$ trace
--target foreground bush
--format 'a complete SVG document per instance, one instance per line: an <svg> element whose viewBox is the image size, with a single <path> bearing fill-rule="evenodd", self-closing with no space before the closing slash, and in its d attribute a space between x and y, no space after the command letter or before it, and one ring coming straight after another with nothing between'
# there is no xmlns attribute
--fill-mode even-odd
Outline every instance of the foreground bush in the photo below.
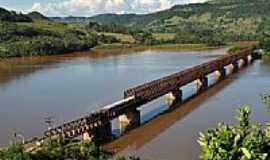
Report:
<svg viewBox="0 0 270 160"><path fill-rule="evenodd" d="M237 110L238 115L237 118L239 120L239 124L235 126L223 124L223 123L219 124L218 129L209 129L207 133L205 134L200 133L200 137L198 141L201 147L201 159L204 160L270 160L270 125L267 125L265 129L261 126L262 125L250 123L249 119L251 112L250 108L247 106L243 106Z"/></svg>
<svg viewBox="0 0 270 160"><path fill-rule="evenodd" d="M111 160L115 159L113 156L111 153L105 151L89 142L80 142L66 143L59 141L52 141L48 143L43 145L39 148L34 151L30 152L26 152L22 145L12 145L4 151L0 151L0 160ZM119 157L115 160L140 160L139 158L135 157L131 157L127 158L123 157Z"/></svg>
<svg viewBox="0 0 270 160"><path fill-rule="evenodd" d="M260 47L265 50L265 51L269 56L270 54L270 38L268 37L264 38L263 37L260 41Z"/></svg>

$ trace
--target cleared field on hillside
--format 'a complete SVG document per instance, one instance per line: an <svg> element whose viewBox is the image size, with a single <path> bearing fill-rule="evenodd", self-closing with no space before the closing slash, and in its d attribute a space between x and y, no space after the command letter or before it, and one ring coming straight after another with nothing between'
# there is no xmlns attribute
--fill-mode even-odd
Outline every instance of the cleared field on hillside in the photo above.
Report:
<svg viewBox="0 0 270 160"><path fill-rule="evenodd" d="M98 33L101 34L103 34L109 36L113 36L121 40L121 42L128 43L134 43L135 42L134 38L130 35L126 34L116 33L102 32Z"/></svg>
<svg viewBox="0 0 270 160"><path fill-rule="evenodd" d="M175 33L154 33L153 35L155 39L160 40L170 40L174 39L175 35Z"/></svg>

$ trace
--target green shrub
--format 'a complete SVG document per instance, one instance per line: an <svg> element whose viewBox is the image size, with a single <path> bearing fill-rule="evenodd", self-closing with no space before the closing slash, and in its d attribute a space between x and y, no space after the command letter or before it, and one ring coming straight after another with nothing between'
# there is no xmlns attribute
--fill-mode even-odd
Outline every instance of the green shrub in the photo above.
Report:
<svg viewBox="0 0 270 160"><path fill-rule="evenodd" d="M134 32L133 34L132 32L132 37L134 38L137 43L144 44L150 44L150 45L155 43L156 41L152 34L153 33L147 32Z"/></svg>
<svg viewBox="0 0 270 160"><path fill-rule="evenodd" d="M98 36L98 42L101 43L109 44L114 43L119 43L120 41L121 40L116 38L116 37L108 35L100 34L102 35Z"/></svg>
<svg viewBox="0 0 270 160"><path fill-rule="evenodd" d="M140 158L132 156L125 158L126 157L113 158L113 155L110 153L105 151L89 142L74 142L70 143L62 141L51 141L47 143L46 143L39 147L36 151L30 152L26 152L22 145L12 145L5 150L1 151L0 154L0 160L69 160L67 159L74 160L114 160L112 159L121 160L140 160Z"/></svg>
<svg viewBox="0 0 270 160"><path fill-rule="evenodd" d="M270 127L268 124L265 130L263 127L258 124L254 124L250 123L249 118L251 111L248 106L243 106L237 110L238 114L237 118L239 122L239 124L235 126L229 125L222 123L218 125L218 128L214 129L209 129L207 133L205 134L200 133L200 137L198 141L201 147L201 154L200 158L203 160L262 160L266 160L270 158Z"/></svg>
<svg viewBox="0 0 270 160"><path fill-rule="evenodd" d="M262 38L260 41L260 47L265 50L269 55L270 53L270 38L268 37L264 37L266 38Z"/></svg>
<svg viewBox="0 0 270 160"><path fill-rule="evenodd" d="M270 108L270 94L265 94L261 96L263 102L269 110Z"/></svg>
<svg viewBox="0 0 270 160"><path fill-rule="evenodd" d="M11 145L7 150L3 151L0 152L0 159L3 160L34 160L31 156L31 154L26 152L25 151L23 147L24 146L18 145Z"/></svg>
<svg viewBox="0 0 270 160"><path fill-rule="evenodd" d="M23 13L17 13L13 11L8 11L0 7L0 21L4 21L17 22L32 22L32 19L27 16L22 14Z"/></svg>

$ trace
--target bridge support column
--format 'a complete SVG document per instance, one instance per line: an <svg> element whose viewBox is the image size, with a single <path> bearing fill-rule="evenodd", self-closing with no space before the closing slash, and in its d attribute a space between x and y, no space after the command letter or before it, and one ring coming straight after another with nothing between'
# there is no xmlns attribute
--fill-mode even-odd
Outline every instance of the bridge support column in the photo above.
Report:
<svg viewBox="0 0 270 160"><path fill-rule="evenodd" d="M199 79L200 83L197 89L198 89L198 93L199 93L206 90L208 87L208 79L205 75L204 77L202 77Z"/></svg>
<svg viewBox="0 0 270 160"><path fill-rule="evenodd" d="M248 55L247 60L248 58L248 63L252 63L254 60L252 55Z"/></svg>
<svg viewBox="0 0 270 160"><path fill-rule="evenodd" d="M182 98L183 93L182 90L178 89L176 89L174 90L169 93L165 95L165 100L168 105L168 106L172 106L174 103L179 102L179 103L182 102L183 99Z"/></svg>
<svg viewBox="0 0 270 160"><path fill-rule="evenodd" d="M220 70L219 68L220 76L220 80L222 80L226 78L226 70L223 66Z"/></svg>
<svg viewBox="0 0 270 160"><path fill-rule="evenodd" d="M140 125L141 121L140 115L140 111L138 109L134 109L134 110L127 113L123 115L119 116L119 127L121 131L127 131L137 127Z"/></svg>
<svg viewBox="0 0 270 160"><path fill-rule="evenodd" d="M233 69L233 73L236 73L239 69L239 65L237 60L236 62L232 63L232 64L234 68Z"/></svg>
<svg viewBox="0 0 270 160"><path fill-rule="evenodd" d="M246 58L243 58L244 64L243 65L244 67L248 65L249 63L248 57L244 57Z"/></svg>
<svg viewBox="0 0 270 160"><path fill-rule="evenodd" d="M111 140L112 140L112 128L110 120L109 122L103 122L103 124L97 128L90 132L87 132L83 133L82 138L83 141L90 141L96 144L97 145L99 145L107 142Z"/></svg>

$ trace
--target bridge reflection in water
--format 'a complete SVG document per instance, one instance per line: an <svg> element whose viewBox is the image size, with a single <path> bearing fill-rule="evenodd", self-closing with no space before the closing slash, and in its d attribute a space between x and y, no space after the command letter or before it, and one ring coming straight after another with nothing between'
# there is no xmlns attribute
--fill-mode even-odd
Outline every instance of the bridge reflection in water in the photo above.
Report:
<svg viewBox="0 0 270 160"><path fill-rule="evenodd" d="M45 132L45 137L42 138L43 140L47 138L57 138L72 139L81 136L85 140L91 140L97 144L101 144L112 140L113 137L111 120L118 119L121 127L124 126L123 133L137 127L141 124L141 114L140 107L143 105L165 95L166 100L170 107L169 109L174 109L179 106L178 103L183 103L185 99L183 87L190 83L194 85L196 92L195 96L209 88L211 82L211 78L218 82L225 79L229 72L236 72L241 67L248 64L252 59L256 57L252 49L244 49L236 54L223 56L214 60L201 64L169 76L159 79L125 91L123 100L107 106L100 110L75 121L69 122ZM191 111L196 106L189 106L190 109L185 108L183 105L180 109L182 113L179 115L184 115ZM177 120L177 118L170 118ZM166 126L166 124L161 124Z"/></svg>

